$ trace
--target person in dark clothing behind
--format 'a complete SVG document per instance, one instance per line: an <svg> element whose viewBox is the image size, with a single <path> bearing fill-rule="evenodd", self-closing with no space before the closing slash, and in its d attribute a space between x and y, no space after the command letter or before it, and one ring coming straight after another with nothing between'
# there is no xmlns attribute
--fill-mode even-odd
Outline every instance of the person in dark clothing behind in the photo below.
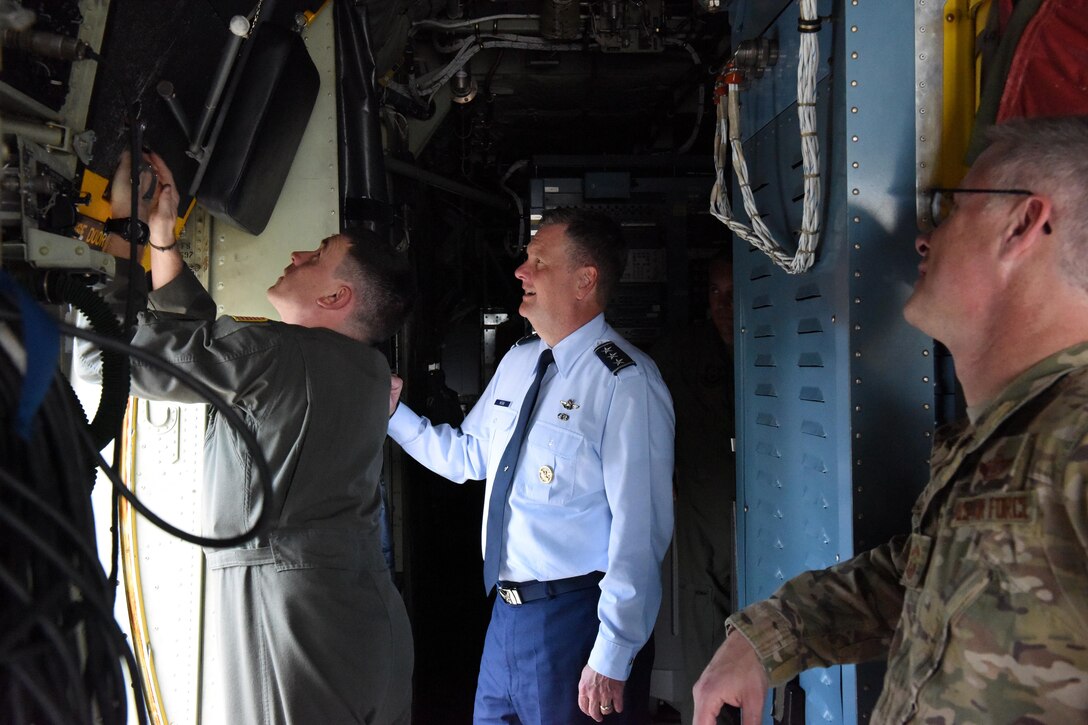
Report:
<svg viewBox="0 0 1088 725"><path fill-rule="evenodd" d="M676 418L676 436L674 486L675 526L673 544L677 549L678 608L683 667L680 707L681 722L690 723L693 715L692 687L725 636L725 620L732 610L734 554L733 506L735 499L735 457L730 443L735 435L733 369L733 289L731 256L725 250L712 257L706 264L708 278L707 299L709 318L696 321L663 338L651 352L672 397Z"/></svg>

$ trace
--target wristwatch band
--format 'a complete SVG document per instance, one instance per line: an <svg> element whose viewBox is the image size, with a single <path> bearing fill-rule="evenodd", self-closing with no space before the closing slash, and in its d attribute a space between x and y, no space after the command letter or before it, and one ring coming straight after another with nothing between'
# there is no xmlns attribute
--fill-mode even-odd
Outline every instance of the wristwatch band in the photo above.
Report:
<svg viewBox="0 0 1088 725"><path fill-rule="evenodd" d="M121 218L117 219L107 219L104 226L104 232L117 234L127 241L132 241L129 236L130 230L130 218ZM149 228L147 224L137 219L136 223L137 235L136 242L141 245L146 244L149 239Z"/></svg>

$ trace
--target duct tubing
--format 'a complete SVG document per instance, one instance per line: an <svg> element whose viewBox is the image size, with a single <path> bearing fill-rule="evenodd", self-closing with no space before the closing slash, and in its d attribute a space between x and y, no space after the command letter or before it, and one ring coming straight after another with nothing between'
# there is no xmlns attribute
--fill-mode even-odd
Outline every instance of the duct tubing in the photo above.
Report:
<svg viewBox="0 0 1088 725"><path fill-rule="evenodd" d="M90 425L92 437L99 450L116 437L121 428L127 404L130 387L130 359L122 353L102 351L102 391L96 415ZM104 299L85 282L71 275L48 271L42 278L41 287L45 300L52 304L70 304L80 311L89 321L94 331L121 340L125 339L121 325Z"/></svg>
<svg viewBox="0 0 1088 725"><path fill-rule="evenodd" d="M342 207L341 226L346 230L362 227L384 238L388 235L392 215L390 209L383 155L379 117L380 102L375 89L375 69L367 6L359 2L334 2L337 81L337 105L339 140L339 177Z"/></svg>

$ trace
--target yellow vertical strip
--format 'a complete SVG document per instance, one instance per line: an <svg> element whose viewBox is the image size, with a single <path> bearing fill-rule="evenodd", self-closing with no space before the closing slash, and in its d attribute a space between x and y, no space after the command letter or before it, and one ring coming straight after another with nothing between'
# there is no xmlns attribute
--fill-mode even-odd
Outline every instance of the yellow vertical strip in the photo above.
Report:
<svg viewBox="0 0 1088 725"><path fill-rule="evenodd" d="M993 8L993 0L970 0L970 12L973 19L975 39L980 37L987 25L991 12L996 12ZM975 57L976 80L975 87L975 109L977 109L981 98L982 89L981 76L981 59L976 52Z"/></svg>
<svg viewBox="0 0 1088 725"><path fill-rule="evenodd" d="M985 26L992 0L946 0L943 16L943 106L940 153L936 181L939 186L956 186L969 168L964 162L978 105L980 90L979 58L976 51L978 35Z"/></svg>
<svg viewBox="0 0 1088 725"><path fill-rule="evenodd" d="M129 615L130 631L143 685L146 707L152 722L156 725L168 725L157 676L146 616L140 571L136 525L136 511L123 496L119 501L119 524L123 574ZM136 398L130 397L123 423L121 441L122 480L129 489L135 492L135 464L136 412L141 402Z"/></svg>

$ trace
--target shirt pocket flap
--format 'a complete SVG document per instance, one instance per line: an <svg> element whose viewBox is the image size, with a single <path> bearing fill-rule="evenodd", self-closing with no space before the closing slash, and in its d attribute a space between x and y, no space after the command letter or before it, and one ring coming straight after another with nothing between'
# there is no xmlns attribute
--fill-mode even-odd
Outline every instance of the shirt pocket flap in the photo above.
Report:
<svg viewBox="0 0 1088 725"><path fill-rule="evenodd" d="M491 426L493 430L504 430L509 429L513 425L516 418L516 412L506 407L496 406L493 406L490 416Z"/></svg>
<svg viewBox="0 0 1088 725"><path fill-rule="evenodd" d="M575 458L584 439L581 434L549 423L537 423L531 429L528 436L529 443L539 449L548 451L555 456L568 459Z"/></svg>
<svg viewBox="0 0 1088 725"><path fill-rule="evenodd" d="M527 475L519 477L524 495L530 501L555 505L564 505L572 500L576 487L576 473L579 451L584 439L581 434L547 423L537 423L533 425L527 438L528 444L523 452L524 460L519 466L524 466Z"/></svg>

